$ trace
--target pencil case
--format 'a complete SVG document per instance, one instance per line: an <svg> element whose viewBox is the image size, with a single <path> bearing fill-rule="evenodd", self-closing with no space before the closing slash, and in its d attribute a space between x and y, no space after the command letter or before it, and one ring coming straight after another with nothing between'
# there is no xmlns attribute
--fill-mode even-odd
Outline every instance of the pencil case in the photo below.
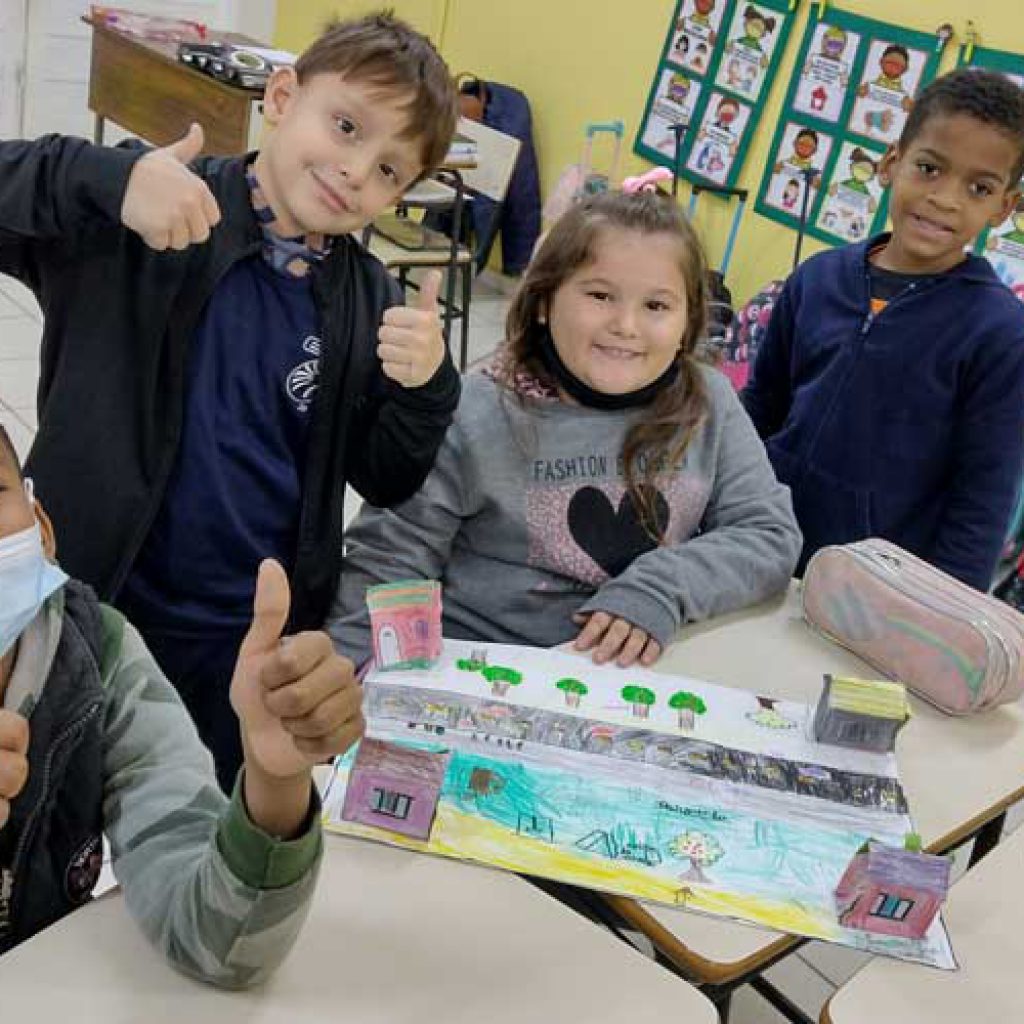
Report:
<svg viewBox="0 0 1024 1024"><path fill-rule="evenodd" d="M903 682L913 693L950 715L967 715L1017 700L1024 691L1024 617L1007 605L964 584L899 547L882 539L870 539L850 544L823 548L811 558L804 576L802 595L804 619L824 636L847 649L886 676Z"/></svg>

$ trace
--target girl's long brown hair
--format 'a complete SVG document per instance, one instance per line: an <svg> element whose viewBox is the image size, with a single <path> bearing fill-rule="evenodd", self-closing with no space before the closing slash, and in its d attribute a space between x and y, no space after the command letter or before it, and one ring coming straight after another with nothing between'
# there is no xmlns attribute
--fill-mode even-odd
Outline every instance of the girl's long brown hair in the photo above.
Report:
<svg viewBox="0 0 1024 1024"><path fill-rule="evenodd" d="M552 387L556 385L539 355L540 318L548 312L553 296L572 274L592 261L596 239L604 228L617 228L647 234L666 234L678 239L679 266L686 289L687 321L677 359L680 372L673 383L660 392L625 436L622 452L628 492L647 532L660 543L665 525L657 520L655 480L661 471L678 463L706 413L709 401L694 355L697 343L705 334L707 319L706 262L698 237L676 203L663 193L644 191L635 193L607 192L577 202L552 228L527 270L509 310L506 327L508 357L504 365L507 386L514 390L516 374L527 374Z"/></svg>

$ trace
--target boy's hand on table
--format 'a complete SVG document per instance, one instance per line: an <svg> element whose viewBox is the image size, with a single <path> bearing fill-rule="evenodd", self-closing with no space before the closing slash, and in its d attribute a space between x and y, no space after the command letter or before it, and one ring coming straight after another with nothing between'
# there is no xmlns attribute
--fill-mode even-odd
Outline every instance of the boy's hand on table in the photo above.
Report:
<svg viewBox="0 0 1024 1024"><path fill-rule="evenodd" d="M362 694L351 662L337 654L326 632L306 632L282 638L290 610L290 591L286 573L278 563L269 559L260 566L252 624L240 648L231 687L231 703L240 720L246 760L245 797L251 820L272 834L290 836L299 828L309 808L311 767L345 751L363 735Z"/></svg>
<svg viewBox="0 0 1024 1024"><path fill-rule="evenodd" d="M442 276L440 270L430 270L425 275L414 305L397 306L386 309L378 335L379 344L377 350L385 375L407 388L421 387L432 378L443 361L446 348L442 331L438 299Z"/></svg>
<svg viewBox="0 0 1024 1024"><path fill-rule="evenodd" d="M0 830L6 825L10 815L11 804L23 788L28 778L29 770L28 756L29 734L29 725L24 717L14 712L0 708Z"/></svg>
<svg viewBox="0 0 1024 1024"><path fill-rule="evenodd" d="M183 250L190 245L205 242L221 217L219 206L206 183L187 166L202 151L204 140L202 127L194 122L185 136L171 145L153 150L138 160L131 171L121 208L122 224L140 235L149 247L160 251L168 249Z"/></svg>

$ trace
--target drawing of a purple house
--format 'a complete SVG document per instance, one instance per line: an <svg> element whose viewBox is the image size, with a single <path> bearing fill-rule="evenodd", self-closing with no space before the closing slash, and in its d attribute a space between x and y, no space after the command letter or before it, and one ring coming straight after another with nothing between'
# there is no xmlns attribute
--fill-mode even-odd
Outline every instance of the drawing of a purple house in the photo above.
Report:
<svg viewBox="0 0 1024 1024"><path fill-rule="evenodd" d="M948 858L914 851L870 841L855 854L836 889L835 896L839 922L844 926L882 934L911 938L922 938L947 896L951 863Z"/></svg>
<svg viewBox="0 0 1024 1024"><path fill-rule="evenodd" d="M413 749L375 739L363 738L351 769L341 817L347 821L356 822L423 840L429 837L448 761L448 754Z"/></svg>

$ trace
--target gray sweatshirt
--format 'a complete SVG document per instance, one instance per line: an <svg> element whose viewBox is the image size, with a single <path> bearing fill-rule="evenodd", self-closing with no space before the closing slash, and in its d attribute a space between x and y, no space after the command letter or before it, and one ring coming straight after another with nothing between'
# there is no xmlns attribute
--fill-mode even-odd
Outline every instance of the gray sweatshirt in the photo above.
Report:
<svg viewBox="0 0 1024 1024"><path fill-rule="evenodd" d="M481 373L466 379L460 406L432 472L416 496L390 510L365 506L348 532L341 586L327 627L341 652L360 663L372 650L364 596L367 586L411 578L434 578L443 582L443 628L445 637L550 646L572 639L580 632L573 613L604 611L635 624L664 646L683 622L701 620L758 602L787 587L802 544L787 488L777 482L761 442L728 381L718 372L703 368L710 409L678 466L664 468L658 479L660 521L666 525L664 542L657 546L641 526L626 493L621 456L622 442L638 413L591 410L552 399L521 398Z"/></svg>

